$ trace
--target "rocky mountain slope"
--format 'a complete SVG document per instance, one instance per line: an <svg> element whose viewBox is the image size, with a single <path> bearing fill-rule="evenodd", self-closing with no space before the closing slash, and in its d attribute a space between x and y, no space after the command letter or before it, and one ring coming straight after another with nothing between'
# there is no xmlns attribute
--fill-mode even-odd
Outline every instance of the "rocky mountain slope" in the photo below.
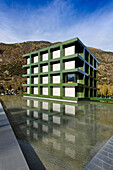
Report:
<svg viewBox="0 0 113 170"><path fill-rule="evenodd" d="M100 64L98 66L98 75L97 73L98 80L98 84L102 85L101 84L113 85L113 52L103 51L102 50L89 47L90 52L99 60Z"/></svg>
<svg viewBox="0 0 113 170"><path fill-rule="evenodd" d="M22 65L25 64L25 59L21 57L24 54L35 51L48 46L52 45L52 43L45 41L30 41L26 42L13 44L8 44L0 43L0 83L4 83L6 87L9 84L15 84L16 87L21 85L25 80L23 77L23 79L21 78L23 73L25 73L25 69L22 69ZM113 85L113 52L102 51L102 50L89 47L88 47L92 54L100 61L100 65L98 65L98 84L109 84Z"/></svg>
<svg viewBox="0 0 113 170"><path fill-rule="evenodd" d="M6 87L11 85L15 87L12 88L16 88L22 86L20 85L26 81L24 80L26 79L22 78L22 74L26 73L25 72L25 69L22 68L22 65L26 63L26 60L21 56L24 54L38 50L42 48L44 48L48 46L52 45L52 43L45 41L30 41L26 42L13 44L8 44L0 43L0 83L3 83L5 86Z"/></svg>

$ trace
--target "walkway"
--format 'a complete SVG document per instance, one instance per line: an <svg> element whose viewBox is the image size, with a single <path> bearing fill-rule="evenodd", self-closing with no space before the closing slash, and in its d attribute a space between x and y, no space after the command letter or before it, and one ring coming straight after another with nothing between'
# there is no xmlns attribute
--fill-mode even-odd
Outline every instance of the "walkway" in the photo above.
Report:
<svg viewBox="0 0 113 170"><path fill-rule="evenodd" d="M5 113L1 104L0 102L0 170L29 170L29 168L24 157L19 145L15 136L12 129L10 124Z"/></svg>
<svg viewBox="0 0 113 170"><path fill-rule="evenodd" d="M99 152L97 152L97 153L93 158L84 169L85 170L113 170L113 135L102 148L102 150L101 148Z"/></svg>

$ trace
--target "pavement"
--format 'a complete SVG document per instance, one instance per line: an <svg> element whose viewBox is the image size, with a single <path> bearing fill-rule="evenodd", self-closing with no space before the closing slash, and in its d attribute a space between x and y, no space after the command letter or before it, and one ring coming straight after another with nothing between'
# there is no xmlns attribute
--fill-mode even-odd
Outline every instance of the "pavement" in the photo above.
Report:
<svg viewBox="0 0 113 170"><path fill-rule="evenodd" d="M84 169L85 170L113 170L113 135L107 142L97 153L93 158Z"/></svg>
<svg viewBox="0 0 113 170"><path fill-rule="evenodd" d="M11 126L9 122L5 112L3 108L1 102L0 105L0 170L29 170L29 168L22 152L19 145L17 140L15 136Z"/></svg>

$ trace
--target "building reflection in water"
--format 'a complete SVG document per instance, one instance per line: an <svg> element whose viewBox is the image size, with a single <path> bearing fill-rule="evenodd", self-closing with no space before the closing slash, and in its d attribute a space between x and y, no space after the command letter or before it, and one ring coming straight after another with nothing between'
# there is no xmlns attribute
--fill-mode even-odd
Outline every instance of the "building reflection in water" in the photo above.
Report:
<svg viewBox="0 0 113 170"><path fill-rule="evenodd" d="M83 105L82 103L80 104L68 103L64 104L56 102L36 100L27 100L27 107L23 107L26 109L26 113L27 113L25 117L27 124L26 133L27 137L37 142L42 144L38 147L41 147L51 151L52 152L58 152L61 156L61 154L67 158L73 160L75 160L75 164L80 166L84 162L88 155L92 145L94 146L97 140L96 137L96 132L97 128L96 121L96 116L95 114L91 114L91 110L96 110L95 105L88 105L87 103ZM79 152L79 157L77 157L77 156Z"/></svg>

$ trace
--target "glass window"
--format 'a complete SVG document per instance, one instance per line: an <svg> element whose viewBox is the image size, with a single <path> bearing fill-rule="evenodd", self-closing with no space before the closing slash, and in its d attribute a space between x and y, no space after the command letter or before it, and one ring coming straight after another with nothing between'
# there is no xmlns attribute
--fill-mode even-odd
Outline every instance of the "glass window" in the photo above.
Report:
<svg viewBox="0 0 113 170"><path fill-rule="evenodd" d="M68 73L67 78L68 83L72 83L75 82L75 74L69 74Z"/></svg>

